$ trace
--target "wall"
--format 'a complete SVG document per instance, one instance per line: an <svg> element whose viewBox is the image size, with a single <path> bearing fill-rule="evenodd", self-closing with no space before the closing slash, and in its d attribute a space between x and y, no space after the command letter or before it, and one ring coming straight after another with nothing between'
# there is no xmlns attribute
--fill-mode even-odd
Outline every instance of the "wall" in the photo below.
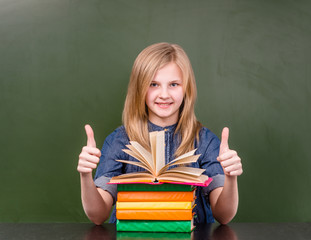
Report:
<svg viewBox="0 0 311 240"><path fill-rule="evenodd" d="M145 47L156 42L164 41L177 43L184 47L192 62L196 76L199 95L196 110L198 118L219 137L224 125L230 128L230 147L237 150L243 161L244 173L239 179L240 193L240 209L234 221L311 221L310 191L311 173L310 143L311 101L310 67L311 57L311 1L224 0L210 1L162 0L158 1L60 0L0 0L0 7L0 161L0 222L81 222L88 221L81 206L79 176L76 170L78 155L86 141L83 125L88 122L93 127L99 148L108 134L121 124L121 114L131 67L136 56Z"/></svg>

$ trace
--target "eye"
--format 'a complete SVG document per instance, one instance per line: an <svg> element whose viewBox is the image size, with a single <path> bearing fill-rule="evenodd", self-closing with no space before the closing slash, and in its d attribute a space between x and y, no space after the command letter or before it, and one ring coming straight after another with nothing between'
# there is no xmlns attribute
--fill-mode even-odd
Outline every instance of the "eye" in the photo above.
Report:
<svg viewBox="0 0 311 240"><path fill-rule="evenodd" d="M159 85L156 83L152 82L150 85L150 87L157 87Z"/></svg>
<svg viewBox="0 0 311 240"><path fill-rule="evenodd" d="M171 87L176 87L180 84L177 83L171 83Z"/></svg>

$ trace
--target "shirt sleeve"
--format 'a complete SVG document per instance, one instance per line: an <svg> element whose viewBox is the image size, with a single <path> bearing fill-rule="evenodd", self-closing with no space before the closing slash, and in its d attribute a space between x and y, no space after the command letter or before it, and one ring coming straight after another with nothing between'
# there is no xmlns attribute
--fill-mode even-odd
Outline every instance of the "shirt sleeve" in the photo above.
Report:
<svg viewBox="0 0 311 240"><path fill-rule="evenodd" d="M200 140L198 148L196 154L201 154L201 155L198 161L200 166L199 167L206 170L204 173L205 174L213 179L209 186L203 188L203 192L205 196L208 196L211 191L219 187L224 187L224 179L225 179L223 170L221 165L217 159L219 152L220 141L216 135L206 128L202 128L200 135Z"/></svg>
<svg viewBox="0 0 311 240"><path fill-rule="evenodd" d="M96 186L100 188L109 192L113 198L115 204L117 196L117 184L106 184L110 181L111 177L116 176L122 174L123 168L123 164L114 160L127 160L128 155L123 152L122 149L125 149L129 141L125 131L124 127L120 127L108 136L105 141L101 150L101 155L100 159L94 178L94 182Z"/></svg>

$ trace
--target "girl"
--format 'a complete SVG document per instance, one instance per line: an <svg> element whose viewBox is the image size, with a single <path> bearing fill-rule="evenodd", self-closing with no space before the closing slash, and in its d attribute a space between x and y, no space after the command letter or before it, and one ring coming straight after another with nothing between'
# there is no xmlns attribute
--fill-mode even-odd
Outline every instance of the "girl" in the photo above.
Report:
<svg viewBox="0 0 311 240"><path fill-rule="evenodd" d="M227 224L235 216L238 206L238 195L237 176L242 175L242 166L241 161L236 151L230 150L228 145L229 129L224 127L222 134L221 141L209 130L201 125L194 115L194 105L196 98L196 84L191 64L186 54L181 47L175 44L159 43L148 47L139 54L134 63L129 84L123 112L123 124L107 137L101 151L97 149L92 128L88 125L84 126L87 136L87 146L82 148L77 169L80 174L82 203L86 214L90 220L99 225L108 219L112 207L116 200L117 192L116 185L106 184L113 176L136 171L143 171L139 167L114 161L119 159L136 161L135 159L123 152L130 140L136 141L149 150L149 131L158 131L165 130L165 158L166 163L183 154L193 149L197 149L196 154L202 154L197 162L191 166L206 169L205 174L214 179L208 187L198 187L196 194L196 206L194 210L196 213L195 224L213 222L214 218L222 224ZM116 222L115 208L109 222ZM93 181L92 170L97 167L96 173Z"/></svg>

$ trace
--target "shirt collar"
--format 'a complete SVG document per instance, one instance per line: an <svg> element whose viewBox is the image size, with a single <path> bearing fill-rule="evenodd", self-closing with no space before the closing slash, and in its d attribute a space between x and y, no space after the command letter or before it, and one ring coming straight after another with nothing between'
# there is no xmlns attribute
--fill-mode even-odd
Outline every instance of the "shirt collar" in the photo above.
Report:
<svg viewBox="0 0 311 240"><path fill-rule="evenodd" d="M162 131L175 132L177 125L177 123L172 125L163 127L156 125L148 120L148 127L149 131Z"/></svg>

